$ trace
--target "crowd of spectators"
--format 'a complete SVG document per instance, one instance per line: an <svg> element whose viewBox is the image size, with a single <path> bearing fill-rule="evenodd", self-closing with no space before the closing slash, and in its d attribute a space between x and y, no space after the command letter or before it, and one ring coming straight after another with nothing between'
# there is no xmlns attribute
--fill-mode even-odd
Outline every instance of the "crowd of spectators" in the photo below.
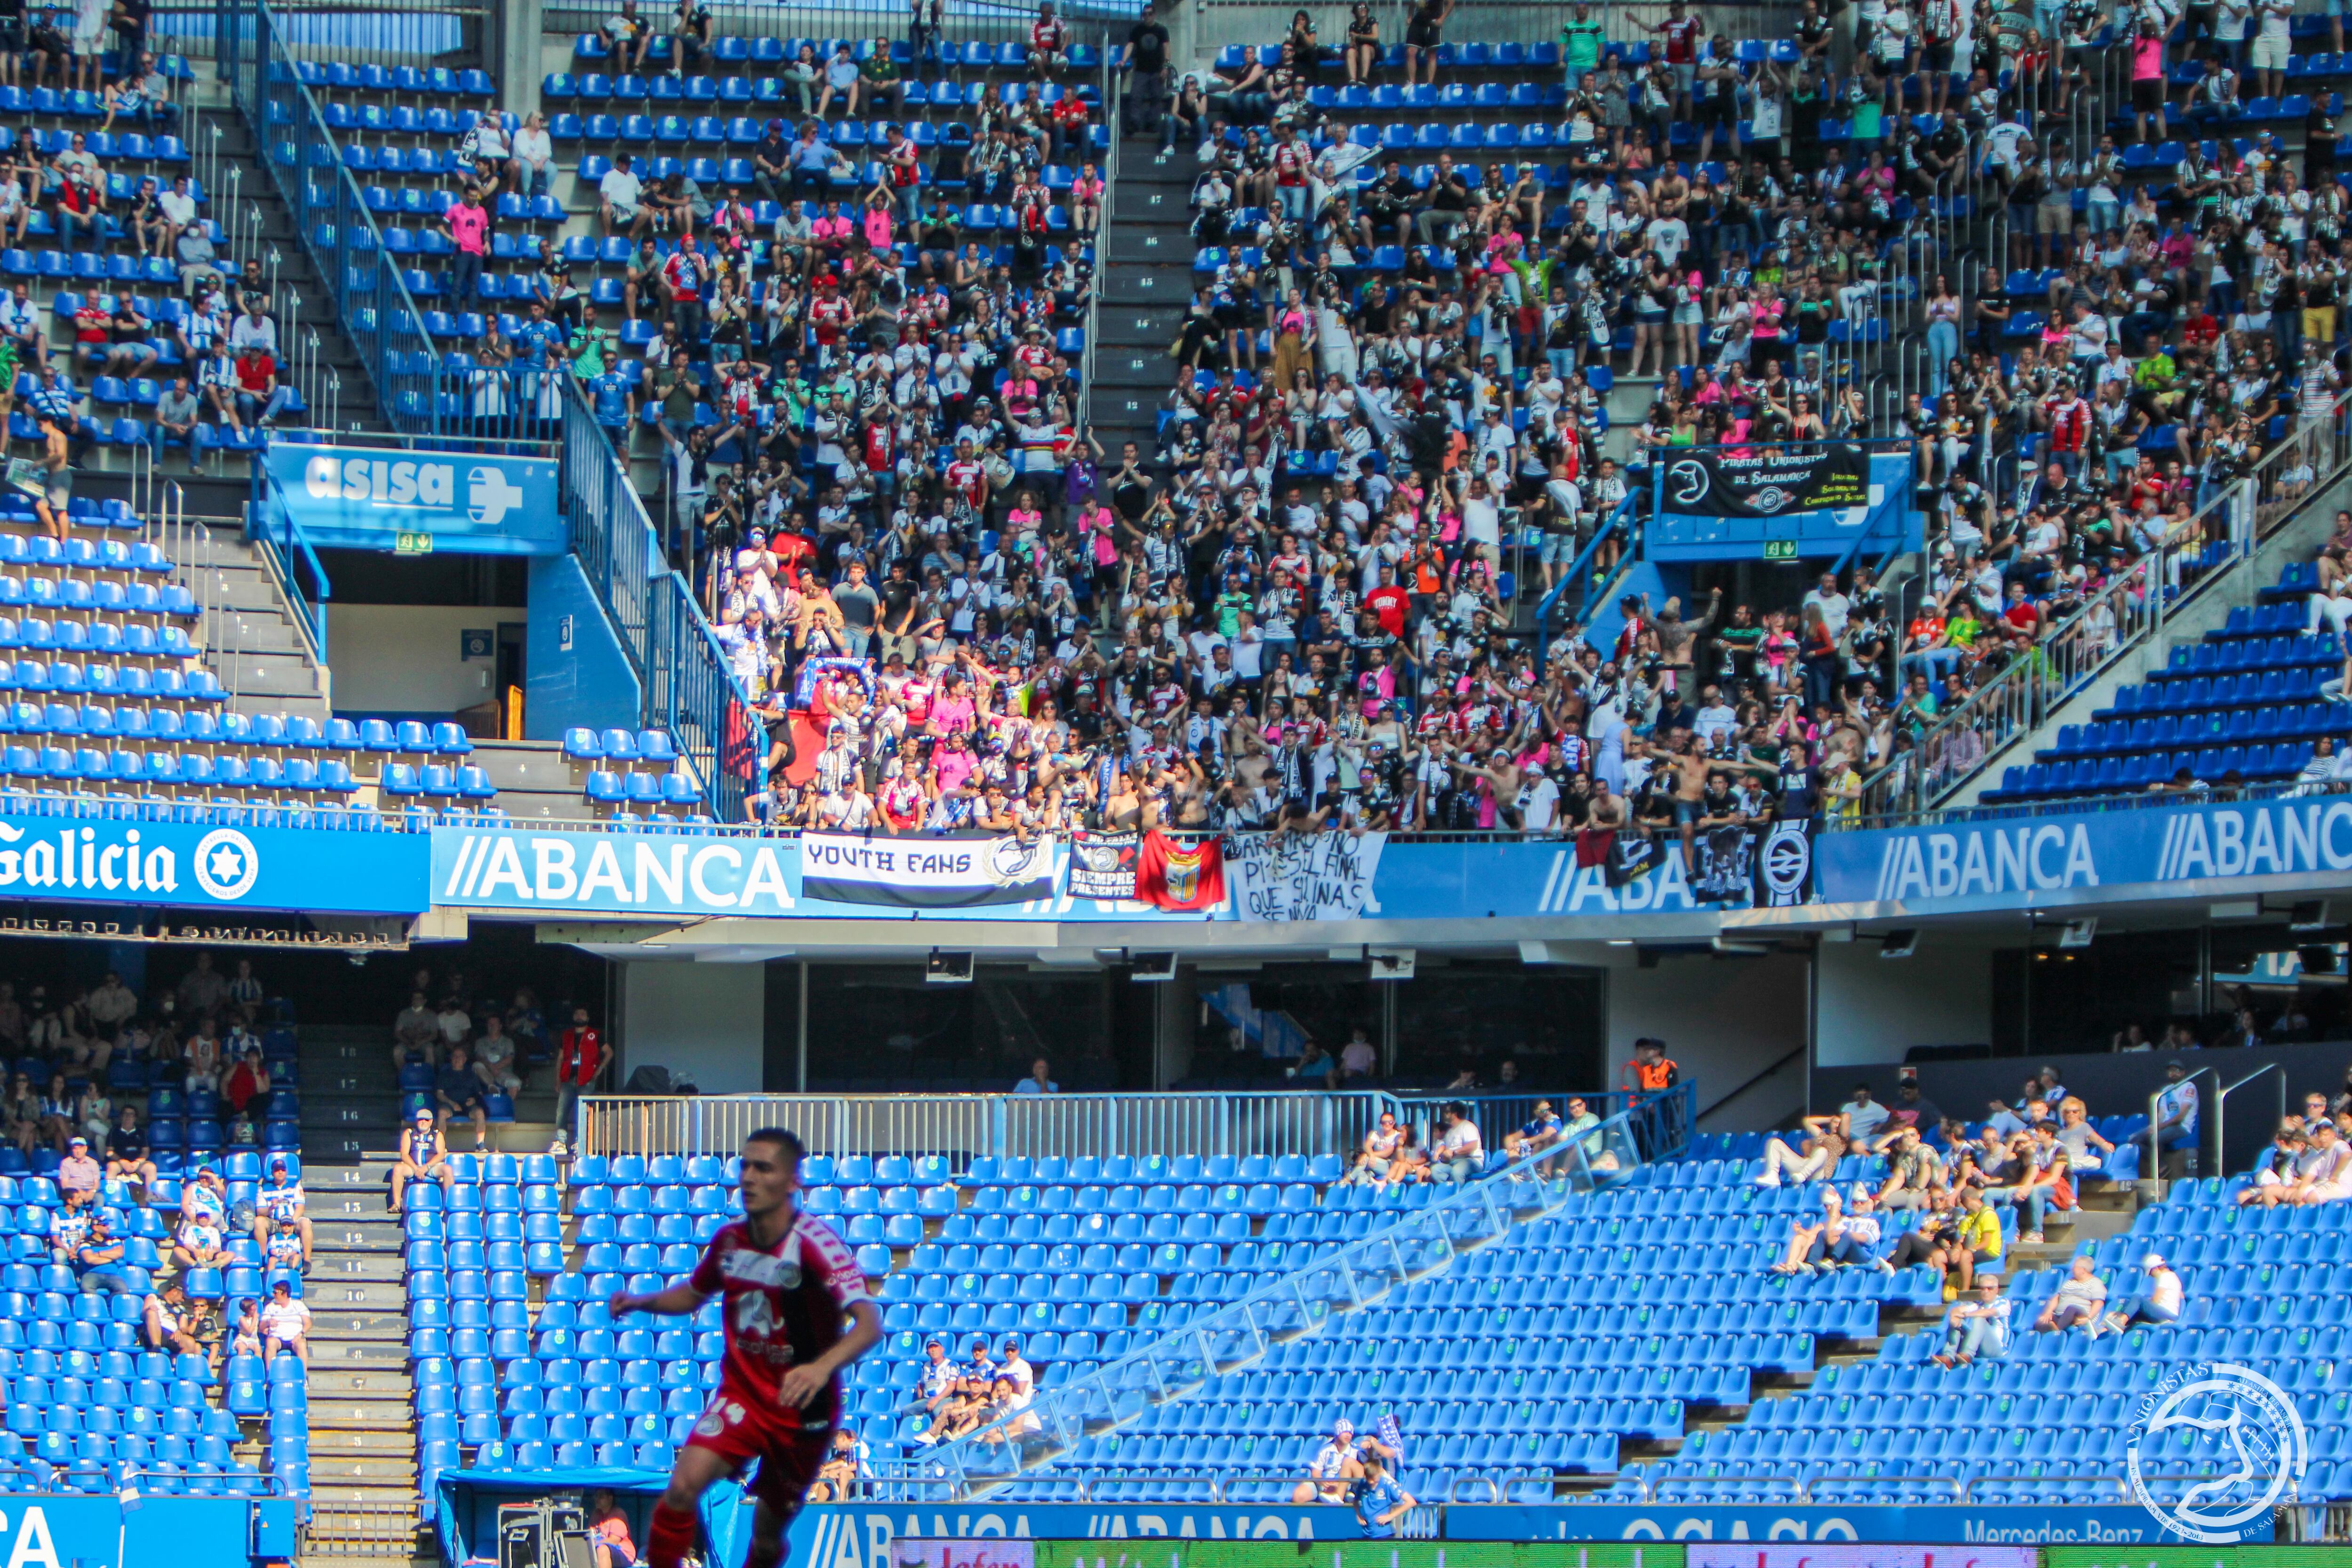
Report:
<svg viewBox="0 0 2352 1568"><path fill-rule="evenodd" d="M220 1114L218 1148L260 1151L254 1117L294 1082L290 1061L266 1061L259 1037L269 993L247 959L226 970L202 951L183 976L142 993L111 971L95 987L64 987L38 977L0 981L0 1045L16 1061L0 1123L15 1153L55 1186L59 1206L48 1214L47 1260L70 1271L83 1293L142 1297L139 1333L144 1348L201 1354L216 1373L229 1355L307 1354L308 1312L296 1292L313 1256L314 1238L302 1184L285 1153L259 1156L264 1179L231 1186L213 1148L191 1149L175 1199L166 1190L148 1133L151 1117ZM191 1293L191 1277L249 1266L272 1283L268 1298L225 1300L216 1287Z"/></svg>
<svg viewBox="0 0 2352 1568"><path fill-rule="evenodd" d="M583 314L552 241L514 362L570 361L616 430L650 408L668 460L669 526L769 737L748 809L767 823L889 833L976 828L1025 836L1077 827L1684 831L1859 807L1865 777L1918 767L1918 737L2154 549L2243 526L2231 507L2197 519L2342 388L2335 350L2344 242L2331 129L2315 113L2297 172L2273 136L2126 166L2130 131L2074 148L2057 108L2099 84L2110 49L2163 64L2171 0L2064 9L2053 37L2014 31L1989 2L1889 3L1864 17L1854 51L1810 4L1783 47L1744 49L1688 9L1617 39L1585 7L1564 26L1563 190L1527 163L1406 161L1351 139L1318 88L1381 81L1379 24L1362 9L1338 47L1296 19L1276 65L1181 74L1148 6L1120 49L1129 136L1195 162L1193 230L1210 260L1171 349L1178 369L1157 443L1107 453L1079 420L1074 362L1057 335L1085 311L1093 166L1087 91L1066 73L1067 26L1041 6L1030 47L1039 92L982 105L970 147L919 149L894 120L860 171L822 132L831 116L897 113L889 51L796 65L803 120L772 123L753 163L782 213L765 246L739 197L645 183L618 157L597 197L605 229L647 242L630 269L627 314L661 322L635 383ZM1603 580L1625 538L1608 526L1659 449L1865 437L1907 445L1929 530L1927 580L1891 604L1865 566L1784 604L1627 600L1596 647L1583 604L1538 663L1526 612L1589 549ZM993 266L916 183L926 169L1024 214L1011 267ZM2003 218L2012 255L1964 277L1919 259L1953 234L1958 195ZM493 201L537 166L502 141L485 148L457 246L479 253ZM1927 382L1895 409L1864 394L1887 332L1920 331ZM1654 403L1615 460L1604 405L1615 377L1659 375ZM1428 4L1409 24L1407 81L1435 80L1446 8ZM2265 469L2268 498L2291 499L2312 476L2289 460ZM1946 736L1924 767L1971 766L1970 741ZM2197 47L2228 78L2242 49L2223 34ZM635 22L607 30L614 51L646 47Z"/></svg>
<svg viewBox="0 0 2352 1568"><path fill-rule="evenodd" d="M415 974L407 1003L392 1019L391 1060L404 1096L404 1124L396 1134L401 1149L392 1173L390 1203L397 1212L406 1180L425 1176L448 1186L455 1179L446 1158L452 1124L470 1124L477 1151L488 1148L494 1107L506 1121L534 1069L551 1061L558 1100L556 1153L563 1152L563 1133L577 1096L603 1084L614 1054L583 1007L570 1008L568 1026L553 1030L535 988L525 983L506 993L459 968L438 977L422 968Z"/></svg>

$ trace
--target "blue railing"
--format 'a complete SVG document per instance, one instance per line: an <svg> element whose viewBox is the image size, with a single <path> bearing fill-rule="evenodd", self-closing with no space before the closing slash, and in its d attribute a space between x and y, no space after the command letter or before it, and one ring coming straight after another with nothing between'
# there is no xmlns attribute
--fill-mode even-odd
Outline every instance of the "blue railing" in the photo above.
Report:
<svg viewBox="0 0 2352 1568"><path fill-rule="evenodd" d="M657 529L625 465L599 424L576 379L566 377L562 392L559 484L572 549L604 604L642 686L644 723L667 729L701 782L714 819L723 822L741 821L747 786L765 763L766 738L685 578L667 565Z"/></svg>
<svg viewBox="0 0 2352 1568"><path fill-rule="evenodd" d="M278 501L267 461L258 455L251 464L252 491L247 516L247 537L259 548L278 576L312 659L323 669L328 665L327 607L332 587L320 560L304 535L292 509Z"/></svg>
<svg viewBox="0 0 2352 1568"><path fill-rule="evenodd" d="M878 1500L905 1502L957 1500L1050 1456L1069 1456L1090 1429L1106 1421L1115 1426L1262 1354L1276 1343L1316 1331L1332 1316L1380 1301L1407 1281L1449 1267L1455 1254L1494 1241L1517 1223L1626 1182L1640 1166L1672 1157L1687 1146L1694 1123L1696 1085L1683 1084L1659 1094L1639 1097L1593 1128L1460 1185L1393 1190L1397 1199L1435 1192L1424 1205L1383 1209L1370 1235L1318 1250L1314 1260L1055 1389L1038 1389L1030 1406L906 1459L879 1461L870 1484Z"/></svg>
<svg viewBox="0 0 2352 1568"><path fill-rule="evenodd" d="M1590 621L1591 610L1606 585L1623 571L1634 554L1633 528L1637 491L1630 490L1624 499L1611 512L1555 585L1541 600L1537 610L1538 666L1547 663L1554 612L1561 597L1573 586L1580 585L1579 601L1584 619ZM1622 545L1619 554L1602 582L1593 581L1593 562L1601 545L1614 538Z"/></svg>
<svg viewBox="0 0 2352 1568"><path fill-rule="evenodd" d="M747 783L764 762L764 738L686 580L668 567L655 528L620 456L569 373L541 383L534 371L489 390L464 371L445 372L425 317L387 255L380 230L280 33L278 21L263 0L219 0L216 68L263 147L263 161L294 219L302 244L325 280L340 321L373 382L383 420L404 435L453 439L555 437L561 453L561 490L573 549L615 627L643 689L643 724L668 729L703 785L712 816L724 822L741 820ZM323 608L315 628L323 649ZM322 605L326 579L316 576Z"/></svg>
<svg viewBox="0 0 2352 1568"><path fill-rule="evenodd" d="M339 318L374 387L380 411L392 427L411 434L431 434L436 415L436 358L424 317L391 260L360 186L342 164L341 151L280 37L278 18L261 0L221 0L216 25L216 71L260 144L260 160L290 213L299 240L323 279Z"/></svg>

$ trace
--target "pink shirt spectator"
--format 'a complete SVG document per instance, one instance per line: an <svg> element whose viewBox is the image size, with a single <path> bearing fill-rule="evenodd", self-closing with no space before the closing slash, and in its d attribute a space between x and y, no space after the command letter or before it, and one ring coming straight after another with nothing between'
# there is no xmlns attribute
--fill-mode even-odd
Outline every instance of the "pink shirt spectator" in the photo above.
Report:
<svg viewBox="0 0 2352 1568"><path fill-rule="evenodd" d="M2161 78L2164 73L2164 42L2161 37L2137 38L2133 45L2133 78L2134 81Z"/></svg>
<svg viewBox="0 0 2352 1568"><path fill-rule="evenodd" d="M485 253L489 215L486 208L461 204L448 210L446 220L457 250L479 256Z"/></svg>
<svg viewBox="0 0 2352 1568"><path fill-rule="evenodd" d="M893 226L891 217L887 210L878 206L866 208L863 219L863 232L869 246L878 252L889 249L892 246Z"/></svg>

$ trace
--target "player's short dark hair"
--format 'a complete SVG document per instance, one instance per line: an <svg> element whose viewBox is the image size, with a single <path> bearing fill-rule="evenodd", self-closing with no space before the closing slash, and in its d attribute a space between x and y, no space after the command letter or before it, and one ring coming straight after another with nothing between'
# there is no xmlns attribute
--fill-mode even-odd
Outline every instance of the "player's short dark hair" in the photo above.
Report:
<svg viewBox="0 0 2352 1568"><path fill-rule="evenodd" d="M806 1148L795 1133L778 1127L761 1127L748 1133L742 1141L746 1144L763 1143L772 1145L782 1151L787 1162L796 1166L805 1158Z"/></svg>

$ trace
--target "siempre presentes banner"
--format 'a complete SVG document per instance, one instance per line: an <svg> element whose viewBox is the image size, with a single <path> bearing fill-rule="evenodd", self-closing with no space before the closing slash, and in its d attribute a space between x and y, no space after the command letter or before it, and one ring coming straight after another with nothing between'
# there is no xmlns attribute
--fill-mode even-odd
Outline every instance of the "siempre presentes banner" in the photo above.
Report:
<svg viewBox="0 0 2352 1568"><path fill-rule="evenodd" d="M1753 517L1774 517L1790 512L1868 507L1869 501L1868 457L1859 445L1843 444L1793 451L1757 446L1739 457L1693 454L1675 457L1666 465L1661 481L1660 511L1688 516Z"/></svg>
<svg viewBox="0 0 2352 1568"><path fill-rule="evenodd" d="M1049 836L1026 843L1010 837L897 839L807 833L801 838L803 894L811 899L908 908L952 908L1023 903L1054 896L1055 841Z"/></svg>
<svg viewBox="0 0 2352 1568"><path fill-rule="evenodd" d="M1140 836L1134 832L1102 833L1080 831L1072 835L1066 889L1069 897L1106 901L1129 901L1138 897L1137 872Z"/></svg>
<svg viewBox="0 0 2352 1568"><path fill-rule="evenodd" d="M1372 889L1387 839L1386 833L1327 832L1307 835L1273 831L1233 836L1224 841L1224 858L1241 920L1255 922L1286 922L1357 919L1373 908Z"/></svg>

